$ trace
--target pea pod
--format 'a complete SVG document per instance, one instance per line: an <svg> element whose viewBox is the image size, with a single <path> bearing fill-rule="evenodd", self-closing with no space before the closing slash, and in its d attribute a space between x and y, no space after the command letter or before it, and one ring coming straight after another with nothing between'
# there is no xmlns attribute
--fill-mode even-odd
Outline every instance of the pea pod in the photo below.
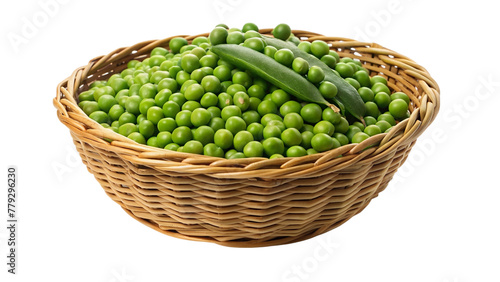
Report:
<svg viewBox="0 0 500 282"><path fill-rule="evenodd" d="M259 76L271 83L279 87L294 96L305 101L314 103L323 104L331 108L336 112L340 112L338 108L323 98L317 87L310 82L305 78L291 69L279 63L273 59L259 52L249 48L233 44L221 44L211 47L213 52L223 59L242 69L249 70Z"/></svg>
<svg viewBox="0 0 500 282"><path fill-rule="evenodd" d="M336 98L344 105L346 110L354 116L362 121L366 110L363 101L354 87L338 76L322 61L314 56L309 54L295 46L295 45L285 41L267 36L263 36L262 38L267 45L271 45L278 49L288 48L292 51L295 57L300 57L306 60L310 66L317 66L323 69L325 76L325 80L331 82L337 86L338 92Z"/></svg>

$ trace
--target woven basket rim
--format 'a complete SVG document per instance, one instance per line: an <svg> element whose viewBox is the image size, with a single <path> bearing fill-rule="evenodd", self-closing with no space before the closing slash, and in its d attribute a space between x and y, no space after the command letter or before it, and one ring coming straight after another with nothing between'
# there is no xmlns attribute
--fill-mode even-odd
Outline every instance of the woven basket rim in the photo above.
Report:
<svg viewBox="0 0 500 282"><path fill-rule="evenodd" d="M378 55L378 60L390 67L394 67L418 83L420 97L412 97L413 109L409 118L400 122L387 133L383 133L373 136L358 144L349 144L326 152L300 157L289 157L273 159L263 158L229 159L172 151L140 144L113 131L105 128L91 119L78 107L76 95L84 90L83 85L97 79L93 76L103 68L110 68L107 72L113 72L113 62L139 56L147 57L149 51L158 46L165 46L173 37L184 37L190 42L198 36L208 36L208 33L193 35L177 35L158 40L144 41L131 46L119 48L105 55L94 58L86 65L78 68L57 86L57 95L52 101L57 110L59 120L70 129L72 133L93 141L94 144L122 153L124 158L134 163L166 170L174 169L178 171L182 169L187 173L209 173L222 178L238 178L255 177L255 170L259 170L259 177L273 177L279 169L279 174L294 177L305 175L304 171L317 168L328 162L336 162L342 166L360 161L368 161L375 157L380 157L401 145L413 142L432 122L438 113L440 100L440 89L427 70L407 57L375 43L368 43L341 37L328 37L317 33L300 30L292 30L294 34L302 40L312 41L318 39L325 40L331 45L331 49L349 50L355 54L369 53ZM360 59L365 64L369 64L376 59L339 52L345 55ZM260 29L261 34L270 34L272 29ZM390 78L388 69L386 73L379 73ZM107 143L104 139L113 140Z"/></svg>

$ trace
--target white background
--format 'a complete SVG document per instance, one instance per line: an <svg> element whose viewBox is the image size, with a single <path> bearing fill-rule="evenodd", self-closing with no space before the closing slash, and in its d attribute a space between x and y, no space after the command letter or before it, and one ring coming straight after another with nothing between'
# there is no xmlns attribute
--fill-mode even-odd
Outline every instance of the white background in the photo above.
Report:
<svg viewBox="0 0 500 282"><path fill-rule="evenodd" d="M497 9L490 5L495 1L404 1L400 0L358 1L243 1L239 0L141 1L27 1L2 1L0 5L1 82L0 115L1 126L0 167L0 219L0 281L86 281L109 282L172 281L380 281L437 282L500 281L500 210L498 106L500 102L499 44L498 29L500 22ZM239 28L246 22L256 22L261 29L285 22L297 29L376 42L411 58L425 67L440 85L442 97L441 111L437 119L419 139L408 160L385 191L361 213L337 229L307 241L278 247L239 249L172 238L144 226L128 216L105 193L78 158L68 131L58 120L52 102L58 83L92 58L138 42L176 35L205 33L221 22ZM8 164L18 167L18 275L7 274L6 183Z"/></svg>

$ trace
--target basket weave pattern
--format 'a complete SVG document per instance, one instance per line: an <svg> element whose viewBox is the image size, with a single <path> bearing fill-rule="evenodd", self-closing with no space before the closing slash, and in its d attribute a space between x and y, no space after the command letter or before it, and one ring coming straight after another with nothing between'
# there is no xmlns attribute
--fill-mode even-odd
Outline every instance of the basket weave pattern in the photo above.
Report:
<svg viewBox="0 0 500 282"><path fill-rule="evenodd" d="M131 216L148 226L163 233L179 238L210 242L233 247L252 247L285 244L307 239L336 228L364 209L374 197L384 190L395 173L406 159L418 136L431 124L439 110L439 87L426 70L407 57L373 43L365 43L345 38L329 37L306 31L294 30L294 34L304 40L325 40L342 57L358 58L372 75L378 74L387 78L389 89L406 93L411 99L411 116L388 132L374 136L358 144L351 144L323 153L297 158L270 159L254 158L230 160L165 150L138 144L98 124L86 116L77 105L78 94L88 89L88 85L96 80L102 80L125 69L129 60L146 58L151 50L158 46L166 47L172 37L140 43L91 60L88 65L76 69L73 74L58 85L54 103L60 121L69 128L76 147L84 163L111 199L117 203ZM198 36L184 36L190 42ZM270 34L271 29L263 29L261 33Z"/></svg>

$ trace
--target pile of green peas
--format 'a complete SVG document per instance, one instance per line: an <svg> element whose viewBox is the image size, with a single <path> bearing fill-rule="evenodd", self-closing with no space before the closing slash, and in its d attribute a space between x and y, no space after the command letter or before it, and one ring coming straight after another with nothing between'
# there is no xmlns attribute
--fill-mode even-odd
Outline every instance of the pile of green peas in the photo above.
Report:
<svg viewBox="0 0 500 282"><path fill-rule="evenodd" d="M378 75L370 77L368 72L359 61L347 57L341 58L322 41L302 42L290 34L287 27L278 26L273 34L279 38L286 38L303 50L321 59L336 73L357 89L366 107L365 124L349 116L344 116L323 105L304 102L261 78L227 63L210 50L214 39L202 36L195 38L190 44L185 38L177 37L170 40L168 48L157 47L152 50L149 57L142 61L134 60L129 61L126 69L109 77L108 81L94 81L87 90L79 94L79 106L89 117L101 125L133 140L138 143L169 150L231 159L250 157L298 157L330 150L351 143L359 143L371 136L389 131L396 123L408 117L410 98L402 92L391 93L385 77ZM272 50L271 46L260 46L258 40L258 27L250 23L244 25L243 29L220 27L226 31L225 43L246 45L253 49L262 47L263 52L287 63L300 74L305 68L298 59L289 61L289 54L283 53L283 58L276 56L280 50ZM334 95L330 85L321 94Z"/></svg>

